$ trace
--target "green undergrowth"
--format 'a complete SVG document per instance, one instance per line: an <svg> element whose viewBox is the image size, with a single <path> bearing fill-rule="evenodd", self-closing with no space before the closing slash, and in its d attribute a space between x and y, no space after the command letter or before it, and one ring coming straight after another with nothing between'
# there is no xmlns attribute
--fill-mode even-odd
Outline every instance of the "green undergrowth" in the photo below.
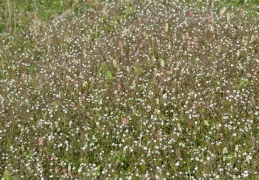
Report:
<svg viewBox="0 0 259 180"><path fill-rule="evenodd" d="M259 146L258 101L259 97L258 32L258 1L244 1L240 0L228 1L145 1L112 0L108 1L94 0L64 1L48 0L22 1L7 0L0 2L0 147L0 175L5 180L32 179L200 179L258 179Z"/></svg>

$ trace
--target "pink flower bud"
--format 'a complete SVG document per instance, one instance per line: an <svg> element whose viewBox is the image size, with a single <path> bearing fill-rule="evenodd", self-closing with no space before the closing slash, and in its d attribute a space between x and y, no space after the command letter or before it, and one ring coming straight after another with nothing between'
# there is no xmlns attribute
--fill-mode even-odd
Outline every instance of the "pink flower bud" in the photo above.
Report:
<svg viewBox="0 0 259 180"><path fill-rule="evenodd" d="M173 61L173 57L170 57L169 62L171 65Z"/></svg>
<svg viewBox="0 0 259 180"><path fill-rule="evenodd" d="M245 16L245 12L244 9L241 9L240 14L242 17Z"/></svg>
<svg viewBox="0 0 259 180"><path fill-rule="evenodd" d="M62 171L65 175L67 171L67 170L65 167Z"/></svg>
<svg viewBox="0 0 259 180"><path fill-rule="evenodd" d="M189 16L192 17L193 15L193 11L191 10L189 10Z"/></svg>
<svg viewBox="0 0 259 180"><path fill-rule="evenodd" d="M57 167L55 167L55 172L56 174L59 173L59 168Z"/></svg>
<svg viewBox="0 0 259 180"><path fill-rule="evenodd" d="M43 138L41 137L39 137L38 140L38 144L43 146L44 144Z"/></svg>
<svg viewBox="0 0 259 180"><path fill-rule="evenodd" d="M189 34L187 32L185 36L188 41L190 38Z"/></svg>
<svg viewBox="0 0 259 180"><path fill-rule="evenodd" d="M132 50L135 51L136 49L136 45L134 43L132 46Z"/></svg>
<svg viewBox="0 0 259 180"><path fill-rule="evenodd" d="M254 143L256 140L254 136L252 136L251 139L252 142Z"/></svg>
<svg viewBox="0 0 259 180"><path fill-rule="evenodd" d="M118 84L117 86L118 92L121 92L121 84Z"/></svg>
<svg viewBox="0 0 259 180"><path fill-rule="evenodd" d="M55 160L56 158L55 154L54 156L53 154L51 157L51 160Z"/></svg>
<svg viewBox="0 0 259 180"><path fill-rule="evenodd" d="M128 124L129 122L127 118L122 118L122 123L124 124Z"/></svg>
<svg viewBox="0 0 259 180"><path fill-rule="evenodd" d="M154 68L154 76L156 77L157 76L157 72L158 72L157 68Z"/></svg>

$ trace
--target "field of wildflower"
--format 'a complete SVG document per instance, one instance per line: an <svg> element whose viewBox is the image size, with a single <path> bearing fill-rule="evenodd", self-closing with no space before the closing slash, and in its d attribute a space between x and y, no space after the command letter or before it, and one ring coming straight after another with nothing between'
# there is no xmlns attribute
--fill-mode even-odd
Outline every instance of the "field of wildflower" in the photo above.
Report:
<svg viewBox="0 0 259 180"><path fill-rule="evenodd" d="M208 0L204 1L178 0L70 0L63 1L52 0L0 0L0 177L4 180L35 179L166 179L259 179L259 35L258 1L226 0Z"/></svg>

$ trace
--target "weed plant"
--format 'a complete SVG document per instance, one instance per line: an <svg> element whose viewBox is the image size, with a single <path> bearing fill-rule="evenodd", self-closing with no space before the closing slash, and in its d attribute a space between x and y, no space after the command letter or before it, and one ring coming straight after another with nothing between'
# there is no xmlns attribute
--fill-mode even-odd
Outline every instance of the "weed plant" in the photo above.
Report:
<svg viewBox="0 0 259 180"><path fill-rule="evenodd" d="M1 2L0 45L0 174L5 180L16 179L204 179L259 179L259 97L258 14L257 4L240 1L190 1L184 0L170 1L130 0L106 1L91 0L85 1L33 1L8 1Z"/></svg>

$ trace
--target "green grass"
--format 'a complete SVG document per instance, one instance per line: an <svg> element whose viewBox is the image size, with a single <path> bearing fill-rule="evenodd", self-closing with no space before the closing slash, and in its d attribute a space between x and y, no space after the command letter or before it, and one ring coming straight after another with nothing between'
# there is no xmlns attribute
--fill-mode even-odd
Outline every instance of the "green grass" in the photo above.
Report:
<svg viewBox="0 0 259 180"><path fill-rule="evenodd" d="M259 115L258 16L258 1L210 1L206 3L197 1L112 1L91 0L67 1L48 0L22 1L7 0L0 2L0 162L0 175L4 180L27 179L164 179L258 179L259 157Z"/></svg>

